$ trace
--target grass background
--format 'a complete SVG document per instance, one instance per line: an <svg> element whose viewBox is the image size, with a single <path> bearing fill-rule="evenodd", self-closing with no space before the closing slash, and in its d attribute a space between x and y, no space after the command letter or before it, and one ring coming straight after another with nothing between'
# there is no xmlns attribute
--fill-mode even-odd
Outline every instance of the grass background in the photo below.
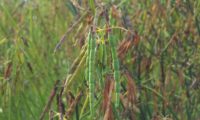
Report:
<svg viewBox="0 0 200 120"><path fill-rule="evenodd" d="M1 0L0 3L0 119L5 120L37 120L42 112L54 83L57 80L64 80L69 67L80 51L80 46L76 39L81 39L81 36L85 36L85 32L80 32L77 38L73 37L76 35L76 29L67 35L67 39L54 55L54 48L63 35L67 30L80 16L83 12L77 10L70 1L66 0ZM167 100L170 107L167 111L167 115L174 119L186 119L191 120L200 119L200 106L199 89L189 89L196 79L197 83L200 79L199 73L200 69L200 44L199 40L200 29L199 18L200 8L200 2L189 0L152 0L148 1L144 0L123 0L118 4L123 12L123 14L127 14L131 20L128 26L132 26L138 33L141 41L138 48L134 48L136 56L136 63L145 62L145 59L151 58L151 70L147 74L144 69L138 79L137 65L131 65L128 61L132 53L127 54L127 61L125 64L130 65L128 69L132 71L132 75L135 76L137 86L142 82L146 83L147 80L152 81L145 85L159 93L163 95L160 89L160 78L161 72L160 65L160 56L156 55L161 51L164 50L164 60L167 83L166 88ZM142 108L144 113L140 113L146 117L144 118L136 117L139 119L151 119L155 110L153 106L157 103L158 107L162 103L160 99L155 100L147 89L141 93ZM174 109L177 103L179 108ZM105 0L105 4L110 2ZM161 111L161 106L157 108ZM124 38L119 35L119 38Z"/></svg>
<svg viewBox="0 0 200 120"><path fill-rule="evenodd" d="M69 39L63 46L61 51L60 49L56 54L53 54L53 51L61 36L62 36L73 19L73 15L69 11L67 7L67 2L54 0L53 1L43 0L26 1L16 0L4 0L0 2L0 29L0 75L1 95L0 100L2 112L0 114L0 118L3 119L13 120L16 119L20 120L25 119L29 120L33 119L37 119L41 112L46 102L52 88L55 80L64 80L66 74L69 66L76 54L77 48L74 47L74 43ZM9 75L5 76L5 70L10 69ZM10 65L10 68L7 67Z"/></svg>

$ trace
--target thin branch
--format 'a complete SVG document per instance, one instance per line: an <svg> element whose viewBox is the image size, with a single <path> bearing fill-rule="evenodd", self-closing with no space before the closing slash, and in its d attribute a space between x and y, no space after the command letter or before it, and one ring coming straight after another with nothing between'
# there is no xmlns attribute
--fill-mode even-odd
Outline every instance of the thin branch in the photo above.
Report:
<svg viewBox="0 0 200 120"><path fill-rule="evenodd" d="M53 101L54 96L55 97L57 89L57 85L59 84L59 80L57 80L54 85L54 87L51 92L51 96L50 94L48 101L43 110L43 111L40 116L39 120L43 120L45 116L45 114L49 111L49 107L50 108Z"/></svg>
<svg viewBox="0 0 200 120"><path fill-rule="evenodd" d="M56 52L58 48L60 48L61 45L65 40L68 34L77 26L88 13L88 11L84 12L82 16L76 21L75 21L74 25L73 23L72 25L65 33L60 40L56 46L54 50L54 54Z"/></svg>

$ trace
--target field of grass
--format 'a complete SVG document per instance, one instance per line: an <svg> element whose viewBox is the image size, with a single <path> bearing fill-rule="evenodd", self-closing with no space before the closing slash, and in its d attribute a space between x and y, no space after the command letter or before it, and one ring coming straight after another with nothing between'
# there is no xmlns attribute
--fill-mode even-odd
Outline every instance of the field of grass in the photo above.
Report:
<svg viewBox="0 0 200 120"><path fill-rule="evenodd" d="M200 120L200 1L190 0L50 0L0 0L0 120L93 120L182 120Z"/></svg>

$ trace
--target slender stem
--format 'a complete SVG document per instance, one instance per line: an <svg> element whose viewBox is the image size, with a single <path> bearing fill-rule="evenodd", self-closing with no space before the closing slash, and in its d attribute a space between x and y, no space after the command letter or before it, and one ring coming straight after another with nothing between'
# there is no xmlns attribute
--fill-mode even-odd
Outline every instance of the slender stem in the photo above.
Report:
<svg viewBox="0 0 200 120"><path fill-rule="evenodd" d="M130 31L129 30L125 28L117 26L113 26L115 27L110 27L105 29L97 28L97 32L106 31L113 29L120 29L126 32Z"/></svg>

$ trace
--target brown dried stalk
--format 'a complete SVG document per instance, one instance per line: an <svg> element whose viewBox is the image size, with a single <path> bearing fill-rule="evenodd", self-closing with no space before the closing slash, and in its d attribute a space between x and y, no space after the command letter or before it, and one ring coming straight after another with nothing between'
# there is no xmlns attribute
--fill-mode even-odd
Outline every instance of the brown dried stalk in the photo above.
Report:
<svg viewBox="0 0 200 120"><path fill-rule="evenodd" d="M52 90L47 103L44 108L40 116L39 120L43 120L45 116L45 115L49 110L53 101L54 96L55 97L57 90L58 87L56 86L59 84L59 80L57 80L54 85L54 88Z"/></svg>
<svg viewBox="0 0 200 120"><path fill-rule="evenodd" d="M76 21L75 20L75 24L74 22L71 27L67 30L60 40L58 44L56 46L54 50L54 54L56 52L58 48L59 48L66 38L69 33L80 23L83 19L84 18L88 15L88 11L85 11L81 17Z"/></svg>
<svg viewBox="0 0 200 120"><path fill-rule="evenodd" d="M123 60L129 49L133 47L133 46L137 46L139 42L139 37L137 33L135 32L134 36L130 31L128 34L128 35L127 39L124 40L119 44L118 49L118 55L121 61Z"/></svg>
<svg viewBox="0 0 200 120"><path fill-rule="evenodd" d="M66 94L67 92L70 88L71 87L74 80L77 79L77 78L82 70L83 70L84 66L86 62L87 53L85 48L83 48L83 51L82 49L81 53L77 59L73 64L71 69L69 73L70 73L66 79L65 84L64 82L63 94Z"/></svg>
<svg viewBox="0 0 200 120"><path fill-rule="evenodd" d="M114 87L114 80L112 76L113 75L107 75L106 78L106 84L104 89L104 93L103 97L104 95L103 102L103 111L105 112L104 119L105 120L114 120L114 117L112 111L111 100L112 94Z"/></svg>
<svg viewBox="0 0 200 120"><path fill-rule="evenodd" d="M65 115L66 118L69 119L75 110L75 108L80 100L82 99L80 98L84 95L82 94L84 93L80 92L79 93L76 97L75 99L70 106L67 111Z"/></svg>
<svg viewBox="0 0 200 120"><path fill-rule="evenodd" d="M131 75L128 71L125 71L124 73L127 79L127 92L128 102L132 103L131 104L131 105L135 104L137 99L136 96L136 85Z"/></svg>
<svg viewBox="0 0 200 120"><path fill-rule="evenodd" d="M4 79L6 79L11 75L12 67L12 62L11 62L9 63L8 64L8 65L6 69L5 70L4 75Z"/></svg>

